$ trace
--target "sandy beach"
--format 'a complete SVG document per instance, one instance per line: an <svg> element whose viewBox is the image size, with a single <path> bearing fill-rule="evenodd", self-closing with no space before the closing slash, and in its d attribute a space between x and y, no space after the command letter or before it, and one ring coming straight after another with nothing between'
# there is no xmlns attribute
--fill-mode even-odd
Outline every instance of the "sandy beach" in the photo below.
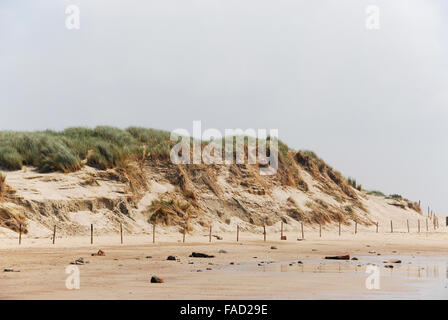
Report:
<svg viewBox="0 0 448 320"><path fill-rule="evenodd" d="M96 237L92 246L88 236L56 239L56 244L52 245L50 238L23 238L20 247L14 239L1 240L0 245L0 299L410 299L442 299L448 297L446 265L448 261L446 246L448 238L445 228L441 228L434 232L411 233L401 232L390 233L360 232L356 235L346 229L340 237L336 230L328 230L321 239L317 232L308 232L304 240L298 241L296 232L286 232L287 241L279 241L278 235L270 235L266 243L260 235L249 233L241 235L238 243L234 234L223 234L223 240L214 239L209 244L207 235L188 236L185 244L179 236L158 235L157 243L153 244L151 235L125 236L123 245L118 235ZM80 289L66 289L66 267L82 256L86 264L78 265L80 274ZM366 289L366 269L369 264L378 266L381 274L380 289ZM324 256L346 254L359 259L350 261L325 260ZM194 251L216 256L213 258L194 258L189 256ZM394 258L402 261L391 268L384 261ZM163 278L164 283L149 283L153 275ZM91 256L100 249L105 252L105 256ZM166 260L169 255L176 256L176 261ZM4 272L8 269L16 272Z"/></svg>

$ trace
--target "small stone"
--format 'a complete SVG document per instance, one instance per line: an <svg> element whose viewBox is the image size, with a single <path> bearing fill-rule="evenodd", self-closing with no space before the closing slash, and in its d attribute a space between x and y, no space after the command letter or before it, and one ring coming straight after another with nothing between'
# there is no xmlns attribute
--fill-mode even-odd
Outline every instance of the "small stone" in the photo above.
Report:
<svg viewBox="0 0 448 320"><path fill-rule="evenodd" d="M169 256L168 256L166 260L175 261L176 259L176 257L171 255Z"/></svg>
<svg viewBox="0 0 448 320"><path fill-rule="evenodd" d="M274 250L278 248L275 246L272 246L269 248Z"/></svg>
<svg viewBox="0 0 448 320"><path fill-rule="evenodd" d="M301 261L296 262L299 264L303 264L303 262Z"/></svg>
<svg viewBox="0 0 448 320"><path fill-rule="evenodd" d="M218 253L222 254L229 253L225 250L222 249L218 251L220 252Z"/></svg>
<svg viewBox="0 0 448 320"><path fill-rule="evenodd" d="M81 257L76 260L70 263L70 264L75 265L83 265L84 263L84 259Z"/></svg>
<svg viewBox="0 0 448 320"><path fill-rule="evenodd" d="M197 272L202 272L202 270L198 269Z"/></svg>
<svg viewBox="0 0 448 320"><path fill-rule="evenodd" d="M206 253L193 252L192 253L189 257L202 258L213 258L216 256L205 254Z"/></svg>
<svg viewBox="0 0 448 320"><path fill-rule="evenodd" d="M151 256L146 256L146 259L151 259L153 257Z"/></svg>
<svg viewBox="0 0 448 320"><path fill-rule="evenodd" d="M101 250L100 251L99 249L97 253L93 253L90 255L95 256L105 256L105 252Z"/></svg>
<svg viewBox="0 0 448 320"><path fill-rule="evenodd" d="M354 257L350 260L358 260L358 258Z"/></svg>
<svg viewBox="0 0 448 320"><path fill-rule="evenodd" d="M234 265L234 262L230 262L230 265Z"/></svg>
<svg viewBox="0 0 448 320"><path fill-rule="evenodd" d="M326 256L325 259L336 260L350 260L350 255L348 254L344 255L334 256Z"/></svg>
<svg viewBox="0 0 448 320"><path fill-rule="evenodd" d="M164 283L164 280L161 278L156 276L152 276L151 279L150 283L151 282L152 283Z"/></svg>
<svg viewBox="0 0 448 320"><path fill-rule="evenodd" d="M394 266L392 265L386 265L383 267L388 268L394 268Z"/></svg>
<svg viewBox="0 0 448 320"><path fill-rule="evenodd" d="M212 270L212 268L208 267L207 266L206 270Z"/></svg>

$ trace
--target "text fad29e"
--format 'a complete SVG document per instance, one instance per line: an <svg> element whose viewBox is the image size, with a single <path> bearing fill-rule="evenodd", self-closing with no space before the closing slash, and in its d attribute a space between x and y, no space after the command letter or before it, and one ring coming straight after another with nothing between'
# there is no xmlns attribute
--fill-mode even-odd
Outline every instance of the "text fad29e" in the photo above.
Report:
<svg viewBox="0 0 448 320"><path fill-rule="evenodd" d="M180 315L198 315L205 316L211 318L219 314L224 315L269 315L268 305L258 304L226 304L222 307L210 306L197 306L188 304L180 308Z"/></svg>

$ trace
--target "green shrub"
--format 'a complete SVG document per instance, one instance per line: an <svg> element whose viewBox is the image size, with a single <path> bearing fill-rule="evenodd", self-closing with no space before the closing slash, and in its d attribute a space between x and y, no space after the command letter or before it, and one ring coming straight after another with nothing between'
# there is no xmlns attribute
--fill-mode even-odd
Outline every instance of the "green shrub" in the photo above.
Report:
<svg viewBox="0 0 448 320"><path fill-rule="evenodd" d="M7 145L0 145L0 167L3 167L4 169L11 170L20 170L22 167L22 158L20 154L12 147Z"/></svg>

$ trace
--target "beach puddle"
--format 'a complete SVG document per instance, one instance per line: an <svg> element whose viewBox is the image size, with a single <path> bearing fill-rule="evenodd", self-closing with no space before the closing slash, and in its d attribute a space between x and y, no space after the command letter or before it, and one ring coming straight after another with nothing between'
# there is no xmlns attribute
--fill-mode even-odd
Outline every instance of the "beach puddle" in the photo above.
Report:
<svg viewBox="0 0 448 320"><path fill-rule="evenodd" d="M234 270L258 272L268 275L291 273L292 277L296 272L304 275L304 282L322 275L330 284L334 280L346 279L346 283L358 283L364 285L370 274L376 273L381 284L377 289L367 290L364 286L363 295L356 298L375 299L448 299L448 256L433 256L429 257L415 256L394 256L359 256L357 260L349 260L345 261L339 260L312 259L297 261L280 262L268 261L260 261L255 265L244 265L236 266ZM322 291L322 298L353 298L359 290L359 285L352 293L349 285L338 293ZM402 263L389 263L390 259L399 259ZM319 295L313 297L319 298Z"/></svg>

